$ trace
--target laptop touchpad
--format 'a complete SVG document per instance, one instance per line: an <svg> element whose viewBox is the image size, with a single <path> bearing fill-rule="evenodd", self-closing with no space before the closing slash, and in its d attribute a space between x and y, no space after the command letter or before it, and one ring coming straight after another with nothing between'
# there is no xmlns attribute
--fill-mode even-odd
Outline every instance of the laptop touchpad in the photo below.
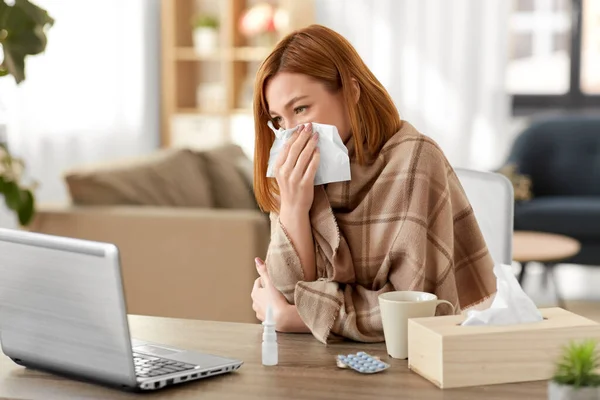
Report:
<svg viewBox="0 0 600 400"><path fill-rule="evenodd" d="M134 351L151 355L162 357L174 354L181 352L181 351L171 349L157 346L153 345L143 345L134 347Z"/></svg>

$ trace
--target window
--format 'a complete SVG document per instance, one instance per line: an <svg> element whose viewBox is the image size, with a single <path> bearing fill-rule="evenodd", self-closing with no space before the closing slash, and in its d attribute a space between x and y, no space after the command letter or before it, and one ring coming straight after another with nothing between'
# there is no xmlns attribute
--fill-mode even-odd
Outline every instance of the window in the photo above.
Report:
<svg viewBox="0 0 600 400"><path fill-rule="evenodd" d="M600 95L600 0L583 0L583 7L584 11L583 18L582 42L581 79L581 89L585 94Z"/></svg>
<svg viewBox="0 0 600 400"><path fill-rule="evenodd" d="M517 114L549 109L559 109L576 110L595 107L600 107L600 0L514 0L509 23L509 61L507 66L506 83L507 90L513 97L513 111Z"/></svg>

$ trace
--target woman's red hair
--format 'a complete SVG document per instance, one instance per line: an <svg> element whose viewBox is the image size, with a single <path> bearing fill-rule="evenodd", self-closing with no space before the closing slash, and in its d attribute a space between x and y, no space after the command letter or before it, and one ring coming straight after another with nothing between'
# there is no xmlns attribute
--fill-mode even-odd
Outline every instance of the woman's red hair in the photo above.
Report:
<svg viewBox="0 0 600 400"><path fill-rule="evenodd" d="M279 192L275 178L266 178L269 155L275 136L267 124L270 119L269 108L265 95L266 86L271 78L279 72L298 73L307 75L324 84L333 94L341 90L348 112L355 150L355 156L359 163L364 163L367 156L378 154L384 143L400 129L401 121L399 114L389 94L368 68L351 44L343 36L332 30L320 25L313 25L291 33L281 40L259 68L256 78L253 103L255 127L254 193L258 204L263 211L278 211L279 207L276 197ZM353 87L353 79L358 83L360 90L358 102Z"/></svg>

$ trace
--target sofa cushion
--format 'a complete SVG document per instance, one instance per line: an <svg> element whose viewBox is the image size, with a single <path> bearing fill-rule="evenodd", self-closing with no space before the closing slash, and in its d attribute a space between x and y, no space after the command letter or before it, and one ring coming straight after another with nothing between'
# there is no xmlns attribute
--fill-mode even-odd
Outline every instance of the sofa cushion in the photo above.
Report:
<svg viewBox="0 0 600 400"><path fill-rule="evenodd" d="M253 161L245 157L239 159L236 163L236 167L241 175L249 190L254 193L253 181L254 173L254 166Z"/></svg>
<svg viewBox="0 0 600 400"><path fill-rule="evenodd" d="M536 198L530 201L519 203L515 206L514 229L519 230L535 230L563 234L581 239L590 238L600 238L600 197L560 197L549 196Z"/></svg>
<svg viewBox="0 0 600 400"><path fill-rule="evenodd" d="M210 183L203 160L191 151L184 149L172 149L157 152L151 155L112 162L85 166L74 169L65 173L65 179L73 203L80 205L144 205L211 208L214 203L210 188Z"/></svg>
<svg viewBox="0 0 600 400"><path fill-rule="evenodd" d="M207 169L207 175L209 179L211 191L214 199L214 207L218 208L237 209L257 209L258 207L253 192L252 187L248 185L247 178L241 170L240 166L249 161L240 146L229 144L212 149L197 152L198 156L203 159Z"/></svg>

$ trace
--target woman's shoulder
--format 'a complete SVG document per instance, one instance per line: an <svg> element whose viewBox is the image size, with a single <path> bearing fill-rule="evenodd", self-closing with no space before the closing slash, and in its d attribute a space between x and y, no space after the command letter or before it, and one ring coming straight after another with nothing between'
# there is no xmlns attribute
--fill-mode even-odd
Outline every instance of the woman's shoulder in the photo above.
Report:
<svg viewBox="0 0 600 400"><path fill-rule="evenodd" d="M449 164L443 151L439 145L435 140L419 131L407 121L403 121L400 130L389 139L382 148L380 154L384 157L386 164L390 163L394 164L398 163L403 164L409 163L415 166L422 164L434 165L447 167Z"/></svg>

